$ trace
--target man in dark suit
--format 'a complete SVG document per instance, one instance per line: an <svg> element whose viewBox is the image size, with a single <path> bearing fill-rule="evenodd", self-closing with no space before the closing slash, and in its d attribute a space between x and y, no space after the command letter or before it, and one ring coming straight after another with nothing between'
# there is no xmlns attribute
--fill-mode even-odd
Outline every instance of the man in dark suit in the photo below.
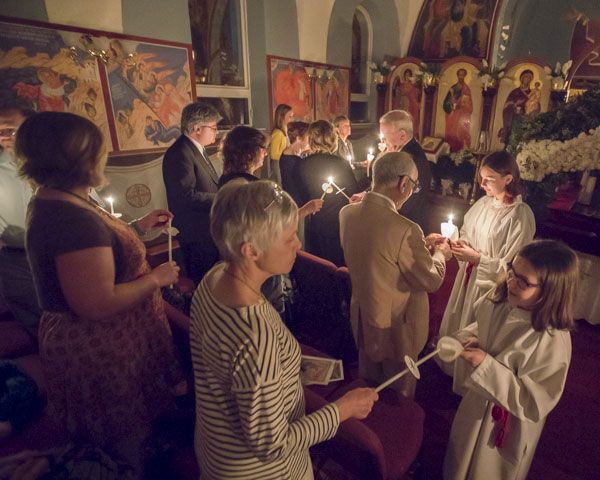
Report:
<svg viewBox="0 0 600 480"><path fill-rule="evenodd" d="M205 273L218 261L219 255L210 235L210 210L217 191L219 177L208 157L205 147L215 142L217 131L217 122L222 118L212 106L201 103L191 103L183 109L181 119L181 135L165 154L163 162L163 175L169 208L174 215L173 224L180 231L179 240L185 263L187 275L197 283L201 280Z"/></svg>
<svg viewBox="0 0 600 480"><path fill-rule="evenodd" d="M420 191L414 194L407 200L399 211L400 214L419 224L425 235L429 234L429 220L430 204L428 195L431 179L431 172L429 163L421 146L413 137L413 120L411 114L402 110L391 110L380 118L380 131L383 135L387 147L385 152L402 151L411 154L418 171L418 181L421 187Z"/></svg>

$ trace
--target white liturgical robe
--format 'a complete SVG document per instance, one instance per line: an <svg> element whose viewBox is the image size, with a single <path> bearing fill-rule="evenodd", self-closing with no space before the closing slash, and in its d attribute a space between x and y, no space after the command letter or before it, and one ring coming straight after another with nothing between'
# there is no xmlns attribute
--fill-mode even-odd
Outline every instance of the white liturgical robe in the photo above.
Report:
<svg viewBox="0 0 600 480"><path fill-rule="evenodd" d="M517 480L526 478L547 415L557 404L563 392L571 357L571 340L568 330L537 331L532 328L529 312L511 306L506 302L494 304L486 297L479 301L474 308L476 321L455 335L463 342L472 336L477 337L479 345L487 354L481 364L474 369L462 358L457 359L457 376L463 371L468 391L461 402L454 420L444 463L444 480L487 479ZM502 447L493 445L499 427L492 417L494 404L504 408L510 413Z"/></svg>
<svg viewBox="0 0 600 480"><path fill-rule="evenodd" d="M521 196L517 196L511 204L506 204L493 197L485 196L478 200L465 215L463 225L460 232L460 239L481 253L480 263L474 266L466 283L468 262L461 262L443 318L439 333L440 336L449 335L469 324L474 303L502 281L506 272L506 264L512 260L521 247L532 241L535 233L535 219L529 206L522 201ZM447 373L452 373L452 363L441 365Z"/></svg>

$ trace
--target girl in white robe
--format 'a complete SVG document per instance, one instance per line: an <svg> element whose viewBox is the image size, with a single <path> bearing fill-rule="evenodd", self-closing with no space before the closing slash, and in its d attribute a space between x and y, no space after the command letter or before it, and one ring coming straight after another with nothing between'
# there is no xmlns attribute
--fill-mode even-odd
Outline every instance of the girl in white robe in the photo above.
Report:
<svg viewBox="0 0 600 480"><path fill-rule="evenodd" d="M440 336L448 335L468 325L474 303L497 285L506 274L506 264L513 259L517 251L532 240L535 233L535 219L529 206L521 199L519 170L515 160L508 152L500 151L491 154L484 158L480 171L480 183L487 195L477 201L465 215L459 239L452 243L452 252L459 262L459 269L442 321L439 332ZM454 362L446 363L437 362L448 375L453 375Z"/></svg>
<svg viewBox="0 0 600 480"><path fill-rule="evenodd" d="M556 406L563 392L571 357L571 343L569 331L573 326L573 309L578 273L577 257L573 251L559 242L543 239L525 246L509 266L507 282L477 302L474 311L476 321L454 335L466 346L457 365L457 370L465 369L465 385L468 391L462 400L454 420L444 462L444 480L480 479L517 480L526 478L547 415Z"/></svg>

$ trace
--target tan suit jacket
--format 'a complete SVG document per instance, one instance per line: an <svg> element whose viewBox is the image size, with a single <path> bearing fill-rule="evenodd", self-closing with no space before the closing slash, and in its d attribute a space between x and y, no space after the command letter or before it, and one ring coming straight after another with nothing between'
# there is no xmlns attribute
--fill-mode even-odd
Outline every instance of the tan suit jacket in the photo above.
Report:
<svg viewBox="0 0 600 480"><path fill-rule="evenodd" d="M380 362L388 358L402 362L405 354L415 359L426 343L429 325L429 306L427 292L434 292L441 286L445 273L445 261L442 253L438 252L432 256L427 249L421 228L414 222L398 214L392 201L382 195L370 191L361 202L346 206L340 212L341 241L352 282L351 320L354 334L359 348L364 351L372 362Z"/></svg>

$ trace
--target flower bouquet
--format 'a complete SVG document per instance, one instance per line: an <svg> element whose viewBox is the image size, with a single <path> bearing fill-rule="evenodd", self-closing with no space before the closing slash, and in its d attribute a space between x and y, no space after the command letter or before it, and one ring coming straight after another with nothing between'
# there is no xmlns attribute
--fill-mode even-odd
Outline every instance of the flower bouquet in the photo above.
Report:
<svg viewBox="0 0 600 480"><path fill-rule="evenodd" d="M549 67L544 67L545 72L552 81L551 85L553 90L564 90L568 73L568 72L572 64L572 60L570 60L561 66L560 62L557 62L554 70Z"/></svg>
<svg viewBox="0 0 600 480"><path fill-rule="evenodd" d="M488 90L488 86L492 87L496 87L498 81L504 76L505 72L504 73L505 64L500 66L496 66L490 67L487 60L483 59L482 62L483 68L479 71L478 75L481 79L484 84L484 90Z"/></svg>
<svg viewBox="0 0 600 480"><path fill-rule="evenodd" d="M390 65L385 59L379 67L375 62L369 62L368 65L369 69L374 72L373 73L374 82L379 84L380 83L384 83L388 75L391 71L395 69L395 66Z"/></svg>

